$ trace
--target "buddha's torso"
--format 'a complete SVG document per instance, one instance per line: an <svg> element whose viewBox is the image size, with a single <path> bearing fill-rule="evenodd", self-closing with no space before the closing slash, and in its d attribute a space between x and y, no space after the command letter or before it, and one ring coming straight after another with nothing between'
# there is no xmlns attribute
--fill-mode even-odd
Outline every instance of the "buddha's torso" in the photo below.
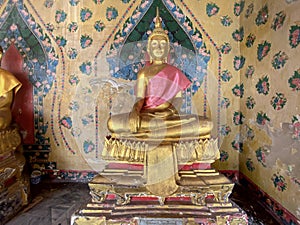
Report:
<svg viewBox="0 0 300 225"><path fill-rule="evenodd" d="M168 65L165 63L162 64L154 64L144 67L140 72L141 77L143 77L143 86L145 87L149 87L150 83L150 80L154 77ZM142 110L142 112L151 112L164 111L170 108L173 108L172 102L173 98L165 102L164 103L152 108L145 108L145 106ZM148 96L149 93L147 93L148 89L147 88L143 90L144 92L145 93L139 95L143 96Z"/></svg>

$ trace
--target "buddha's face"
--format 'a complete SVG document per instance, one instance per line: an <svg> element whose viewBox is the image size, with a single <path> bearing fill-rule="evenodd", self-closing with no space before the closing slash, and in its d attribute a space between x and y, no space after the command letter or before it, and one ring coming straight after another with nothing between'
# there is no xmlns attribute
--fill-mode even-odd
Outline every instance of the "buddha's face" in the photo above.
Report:
<svg viewBox="0 0 300 225"><path fill-rule="evenodd" d="M161 36L154 36L150 41L149 48L148 50L150 55L153 60L163 60L167 58L169 50L168 41L165 37Z"/></svg>

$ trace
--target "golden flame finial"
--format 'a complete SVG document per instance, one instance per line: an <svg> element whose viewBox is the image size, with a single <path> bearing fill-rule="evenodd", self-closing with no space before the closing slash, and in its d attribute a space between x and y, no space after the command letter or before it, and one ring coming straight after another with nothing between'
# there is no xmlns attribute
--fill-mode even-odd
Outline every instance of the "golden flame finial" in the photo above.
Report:
<svg viewBox="0 0 300 225"><path fill-rule="evenodd" d="M155 22L155 26L152 32L152 35L166 35L166 33L162 27L162 24L159 13L159 9L157 6L156 11Z"/></svg>
<svg viewBox="0 0 300 225"><path fill-rule="evenodd" d="M162 28L161 21L160 20L159 9L157 6L156 11L156 15L155 24L155 28Z"/></svg>

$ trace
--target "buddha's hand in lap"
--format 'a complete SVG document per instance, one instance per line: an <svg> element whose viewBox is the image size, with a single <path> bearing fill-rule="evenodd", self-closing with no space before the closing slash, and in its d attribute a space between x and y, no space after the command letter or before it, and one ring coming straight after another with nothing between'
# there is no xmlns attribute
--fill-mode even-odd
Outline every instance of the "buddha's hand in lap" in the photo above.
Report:
<svg viewBox="0 0 300 225"><path fill-rule="evenodd" d="M129 117L129 122L130 132L135 133L137 133L140 127L140 118L139 114L136 110L132 110L134 111L130 112Z"/></svg>

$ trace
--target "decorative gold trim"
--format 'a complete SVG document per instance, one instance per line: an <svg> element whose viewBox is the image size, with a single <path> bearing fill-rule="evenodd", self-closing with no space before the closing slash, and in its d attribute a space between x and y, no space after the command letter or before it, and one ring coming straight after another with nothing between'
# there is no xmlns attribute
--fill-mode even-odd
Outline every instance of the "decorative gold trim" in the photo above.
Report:
<svg viewBox="0 0 300 225"><path fill-rule="evenodd" d="M102 158L109 161L126 161L130 163L138 163L143 164L146 156L146 152L156 147L155 143L142 141L136 141L125 139L105 138L104 148L102 152ZM212 163L217 159L219 159L220 155L219 150L217 144L217 140L211 139L196 139L194 140L184 141L169 143L173 147L178 163L187 163L199 161Z"/></svg>
<svg viewBox="0 0 300 225"><path fill-rule="evenodd" d="M4 130L0 130L0 154L2 154L9 151L16 150L16 149L21 143L21 138L17 128L16 128L11 127Z"/></svg>

